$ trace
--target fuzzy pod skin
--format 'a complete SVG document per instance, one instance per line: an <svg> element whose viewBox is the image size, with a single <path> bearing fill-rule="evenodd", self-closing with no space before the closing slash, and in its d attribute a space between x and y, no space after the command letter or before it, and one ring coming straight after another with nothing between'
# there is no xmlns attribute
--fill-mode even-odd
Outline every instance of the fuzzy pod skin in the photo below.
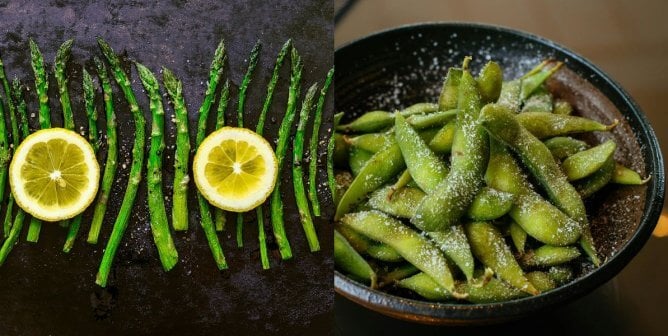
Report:
<svg viewBox="0 0 668 336"><path fill-rule="evenodd" d="M375 272L368 263L349 243L344 236L342 236L336 229L334 232L334 260L337 267L343 271L357 278L364 280L371 285L372 289L376 287L376 282L377 276Z"/></svg>
<svg viewBox="0 0 668 336"><path fill-rule="evenodd" d="M592 148L575 154L567 158L563 161L561 166L569 181L578 180L589 176L602 168L605 163L611 158L612 158L616 148L616 144L613 140L609 140L601 144Z"/></svg>
<svg viewBox="0 0 668 336"><path fill-rule="evenodd" d="M503 72L500 66L497 62L491 61L484 65L476 79L483 104L484 103L496 102L500 95L503 82Z"/></svg>
<svg viewBox="0 0 668 336"><path fill-rule="evenodd" d="M404 258L393 248L388 245L374 241L352 229L348 227L339 225L336 229L341 235L343 235L353 248L358 252L362 254L365 254L377 260L395 263L404 261Z"/></svg>
<svg viewBox="0 0 668 336"><path fill-rule="evenodd" d="M394 186L387 186L373 192L369 199L369 204L372 208L400 218L411 218L417 206L425 196L424 192L418 188L405 187L399 188L394 191Z"/></svg>
<svg viewBox="0 0 668 336"><path fill-rule="evenodd" d="M429 237L441 250L449 258L458 266L468 281L473 281L473 273L475 264L470 245L462 225L454 225L444 232L434 232L426 233Z"/></svg>
<svg viewBox="0 0 668 336"><path fill-rule="evenodd" d="M626 167L620 164L616 163L615 166L613 175L611 180L613 183L627 185L643 185L649 181L650 177L643 179L638 173L633 170Z"/></svg>
<svg viewBox="0 0 668 336"><path fill-rule="evenodd" d="M450 67L452 68L449 68L445 78L443 86L439 98L438 105L440 110L444 111L452 109L457 108L458 104L459 90L459 83L463 72L461 68Z"/></svg>
<svg viewBox="0 0 668 336"><path fill-rule="evenodd" d="M528 251L524 254L520 260L521 264L526 267L546 267L560 265L572 261L580 256L580 252L577 247L572 246L560 247L544 245L536 249Z"/></svg>
<svg viewBox="0 0 668 336"><path fill-rule="evenodd" d="M514 198L513 194L501 191L488 187L483 187L475 197L467 212L467 217L476 221L487 221L497 219L501 217L512 209Z"/></svg>
<svg viewBox="0 0 668 336"><path fill-rule="evenodd" d="M586 150L590 147L586 142L569 137L555 137L545 140L544 142L546 146L551 152L555 159L562 160L566 158L582 151Z"/></svg>
<svg viewBox="0 0 668 336"><path fill-rule="evenodd" d="M564 136L574 134L596 131L608 131L615 127L616 123L609 125L605 125L593 120L587 118L568 115L561 115L548 112L523 112L515 116L518 122L534 136L540 139L544 139L559 136Z"/></svg>

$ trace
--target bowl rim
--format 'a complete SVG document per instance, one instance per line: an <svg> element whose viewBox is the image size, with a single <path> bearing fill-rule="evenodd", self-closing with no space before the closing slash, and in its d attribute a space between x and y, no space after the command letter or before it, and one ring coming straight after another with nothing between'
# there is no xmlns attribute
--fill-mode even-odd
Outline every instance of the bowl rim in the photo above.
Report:
<svg viewBox="0 0 668 336"><path fill-rule="evenodd" d="M497 25L465 22L441 21L429 21L403 25L374 32L343 44L335 49L335 66L336 56L361 43L390 34L405 31L426 28L445 29L452 28L463 29L470 28L503 33L519 37L555 50L571 58L574 63L579 63L593 73L602 81L596 87L607 86L613 95L619 95L622 103L628 107L628 112L619 112L638 120L638 128L633 129L635 135L641 144L646 146L651 157L645 160L651 164L646 169L652 173L652 178L647 185L646 196L643 214L635 231L613 256L604 262L598 269L576 279L568 284L538 295L501 302L480 304L432 302L401 297L377 290L349 278L335 269L334 287L337 293L358 304L392 317L427 323L463 324L484 318L488 323L510 319L554 305L571 301L600 286L617 275L641 249L649 238L658 220L664 203L665 183L665 169L659 142L649 121L639 106L619 84L598 67L579 54L549 39L524 31ZM497 316L487 314L491 309L502 313Z"/></svg>

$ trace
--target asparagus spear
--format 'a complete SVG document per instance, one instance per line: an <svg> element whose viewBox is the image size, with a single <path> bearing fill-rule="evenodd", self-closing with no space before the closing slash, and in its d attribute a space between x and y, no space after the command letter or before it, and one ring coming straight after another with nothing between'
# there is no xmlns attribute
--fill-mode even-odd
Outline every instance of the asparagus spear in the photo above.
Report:
<svg viewBox="0 0 668 336"><path fill-rule="evenodd" d="M59 93L59 98L61 103L63 114L63 123L65 129L74 130L75 125L74 124L73 115L68 90L68 79L66 73L65 74L67 63L70 58L73 39L69 39L61 45L57 52L54 63L54 71Z"/></svg>
<svg viewBox="0 0 668 336"><path fill-rule="evenodd" d="M261 49L261 42L258 40L252 50L250 55L248 67L239 89L238 107L237 114L237 119L238 127L244 127L243 117L244 111L246 92L251 80L253 72L257 64L257 63ZM237 213L236 232L237 246L242 247L243 245L243 213Z"/></svg>
<svg viewBox="0 0 668 336"><path fill-rule="evenodd" d="M5 119L4 100L0 97L0 202L4 201L4 192L8 174L8 166L11 159L11 154L8 143L9 141L8 137L9 137L6 127L5 123ZM9 228L5 228L5 232L6 230Z"/></svg>
<svg viewBox="0 0 668 336"><path fill-rule="evenodd" d="M133 207L138 187L141 180L141 172L144 160L145 132L145 120L143 114L138 105L127 74L122 69L118 56L114 53L112 49L102 38L98 37L97 39L99 47L111 66L114 77L123 92L128 103L135 122L135 136L132 154L133 158L128 183L118 216L114 224L110 238L105 249L95 282L102 287L106 286L109 273L117 250L123 235L127 227L129 217Z"/></svg>
<svg viewBox="0 0 668 336"><path fill-rule="evenodd" d="M29 41L31 52L31 62L35 78L35 85L39 103L39 123L41 129L46 129L51 127L50 112L48 97L48 78L44 64L43 57L37 45L31 38ZM31 220L26 240L33 243L38 241L41 228L41 221L38 219L33 217Z"/></svg>
<svg viewBox="0 0 668 336"><path fill-rule="evenodd" d="M200 222L205 234L218 269L222 270L227 268L227 264L215 229L208 201L197 191L198 204L200 211ZM216 49L211 66L209 83L207 89L207 96L211 94L215 93L218 82L223 70L223 66L226 58L224 43L222 40ZM206 123L210 109L210 104L204 109L207 99L205 95L205 102L203 102L198 119L198 127L196 137L196 150L206 136ZM218 114L218 120L224 118L219 115L224 112L228 97L225 93L229 91L229 83L226 82L223 91L223 95L219 104ZM222 113L220 104L224 104Z"/></svg>
<svg viewBox="0 0 668 336"><path fill-rule="evenodd" d="M292 41L288 39L281 48L278 54L271 78L267 87L267 91L263 106L256 128L256 133L262 135L263 133L265 120L273 98L273 93L279 77L279 72ZM264 222L263 205L260 205L256 210L256 215L258 222L258 236L260 251L261 261L263 269L269 269L270 267L264 227Z"/></svg>
<svg viewBox="0 0 668 336"><path fill-rule="evenodd" d="M92 78L88 71L84 67L83 72L83 80L82 85L84 97L85 107L88 119L89 127L89 141L92 146L95 153L97 153L99 149L97 135L97 128L96 124L97 118L97 113L94 100L95 96L95 90ZM79 230L83 214L79 214L69 223L69 227L65 243L63 247L63 252L68 253L71 251ZM74 124L72 121L72 129L74 128ZM63 107L64 114L66 114L64 109Z"/></svg>
<svg viewBox="0 0 668 336"><path fill-rule="evenodd" d="M311 216L307 197L303 181L303 171L302 166L304 146L304 135L310 112L313 98L317 89L317 83L310 87L302 104L298 126L293 143L293 166L292 170L293 176L293 184L296 202L299 212L303 228L306 235L307 241L312 252L320 250L319 242Z"/></svg>
<svg viewBox="0 0 668 336"><path fill-rule="evenodd" d="M313 210L314 216L318 217L321 215L320 206L317 194L317 171L318 153L319 131L322 120L322 113L324 106L326 94L333 78L334 70L332 67L328 73L324 84L320 92L316 109L310 142L309 151L310 158L309 163L309 196Z"/></svg>
<svg viewBox="0 0 668 336"><path fill-rule="evenodd" d="M210 67L209 80L204 99L199 110L198 129L204 129L204 131L196 133L199 138L195 139L197 143L201 142L205 136L207 122L210 109L212 104L215 99L218 84L223 72L223 68L226 58L225 47L224 40L221 40L215 51L213 59ZM217 119L222 117L223 119L219 127L217 123L217 128L221 128L224 123L224 111L227 105L229 89L229 83L226 83L221 93L222 95L218 108L218 114ZM224 218L221 209L215 208L214 212L216 228L219 232L218 225L221 224L221 231Z"/></svg>
<svg viewBox="0 0 668 336"><path fill-rule="evenodd" d="M221 90L221 95L217 111L216 122L215 126L216 130L222 128L225 124L225 111L227 107L229 100L229 81L226 81L225 84ZM224 211L220 208L214 207L214 220L216 231L223 231L225 225L226 219Z"/></svg>
<svg viewBox="0 0 668 336"><path fill-rule="evenodd" d="M0 79L2 83L10 114L10 122L12 129L12 136L13 148L17 147L20 141L20 137L18 128L18 124L16 120L16 108L13 100L14 95L11 89L4 69L4 65L0 56ZM7 206L3 226L4 237L6 238L9 236L13 212L14 199L12 193L9 193Z"/></svg>
<svg viewBox="0 0 668 336"><path fill-rule="evenodd" d="M300 94L300 84L302 72L302 63L297 51L293 45L291 55L291 81L290 85L286 112L279 128L279 137L276 149L278 164L278 172L281 172L283 165L283 160L287 150L288 140L295 116L296 105L296 101ZM279 178L272 193L270 203L272 226L282 259L289 259L293 256L291 250L284 227L283 208L281 197L280 188L281 179Z"/></svg>
<svg viewBox="0 0 668 336"><path fill-rule="evenodd" d="M159 84L152 72L140 63L135 63L141 80L143 85L146 90L150 100L150 108L152 116L151 141L147 168L148 202L150 216L151 218L150 223L155 244L158 250L159 256L164 270L168 271L172 269L178 261L178 254L173 242L169 227L166 213L162 188L162 154L165 146L163 133L164 127L164 111L162 103L162 98L159 91Z"/></svg>
<svg viewBox="0 0 668 336"><path fill-rule="evenodd" d="M25 220L25 212L20 208L18 208L15 218L8 236L0 248L0 266L3 265L7 257L17 242ZM23 138L27 137L29 134L26 105L25 101L23 98L22 93L23 89L18 79L15 79L13 83L13 89L11 93L11 98L13 98L16 104L15 106L20 116L21 130Z"/></svg>
<svg viewBox="0 0 668 336"><path fill-rule="evenodd" d="M91 244L96 244L98 239L102 223L104 218L111 189L115 177L117 165L117 147L116 120L113 103L111 83L108 76L106 67L100 59L95 56L94 60L102 88L105 105L107 146L107 155L100 191L98 195L88 236L87 242Z"/></svg>
<svg viewBox="0 0 668 336"><path fill-rule="evenodd" d="M173 204L172 211L172 223L175 230L180 231L187 230L188 226L188 217L187 194L189 180L188 170L189 166L188 162L190 151L190 143L187 112L184 99L182 93L182 82L168 69L163 66L163 81L165 88L169 95L173 104L177 130L174 166Z"/></svg>

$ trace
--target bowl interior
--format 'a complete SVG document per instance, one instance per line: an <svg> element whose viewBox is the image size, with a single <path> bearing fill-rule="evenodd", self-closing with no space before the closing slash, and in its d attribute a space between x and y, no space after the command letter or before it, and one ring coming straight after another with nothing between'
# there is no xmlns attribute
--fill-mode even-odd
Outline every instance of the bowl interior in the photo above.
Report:
<svg viewBox="0 0 668 336"><path fill-rule="evenodd" d="M645 186L608 186L586 202L591 227L600 255L606 261L599 269L593 269L585 263L578 267L576 280L555 290L533 297L495 304L441 304L407 298L370 289L337 272L335 286L339 293L367 307L395 317L431 323L454 323L489 322L512 318L580 296L610 279L622 269L644 244L656 224L663 202L664 175L663 164L657 140L647 120L634 102L614 81L585 59L552 42L532 35L503 28L479 25L434 23L403 27L369 36L336 50L336 110L345 112L345 120L370 110L378 109L392 111L420 102L437 100L446 71L451 66L459 65L464 56L473 56L471 66L474 75L487 60L495 60L503 67L505 79L516 78L547 58L563 61L566 65L549 80L548 86L555 95L568 101L574 106L576 113L608 124L618 119L621 123L610 133L592 133L587 140L594 144L613 137L618 146L615 156L617 161L640 172L642 176L653 176Z"/></svg>

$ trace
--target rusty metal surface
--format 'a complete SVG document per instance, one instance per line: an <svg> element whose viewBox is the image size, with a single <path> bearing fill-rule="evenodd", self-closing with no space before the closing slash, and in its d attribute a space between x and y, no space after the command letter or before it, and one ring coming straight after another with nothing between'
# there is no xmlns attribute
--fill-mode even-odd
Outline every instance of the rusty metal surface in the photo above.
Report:
<svg viewBox="0 0 668 336"><path fill-rule="evenodd" d="M190 230L173 235L181 260L169 274L162 271L150 233L145 184L141 185L130 222L116 258L107 289L94 285L94 278L127 182L134 126L126 104L114 83L116 111L119 124L119 170L98 246L85 243L91 213L87 212L75 247L69 255L61 252L66 230L55 224L44 224L39 243L25 243L25 228L19 242L0 271L0 335L139 334L268 334L293 335L331 334L333 294L332 232L329 225L332 207L325 188L321 189L324 217L316 222L322 248L322 252L310 253L297 214L290 183L283 183L287 230L295 256L291 261L281 261L267 220L266 229L272 267L268 272L261 270L254 213L246 215L243 248L237 248L233 236L233 216L228 216L228 229L219 235L230 269L218 273L199 223L193 182L190 187ZM137 60L157 72L162 65L171 68L183 82L193 139L199 105L205 91L211 57L220 37L227 39L228 60L223 77L231 80L232 93L226 120L236 123L236 93L246 68L248 55L256 39L262 40L263 50L248 93L245 122L254 128L277 52L286 39L292 38L304 61L303 89L315 81L322 82L333 62L332 33L333 5L331 1L304 1L164 1L152 3L125 1L118 3L63 1L40 2L0 1L0 49L9 78L17 76L32 88L32 74L29 59L28 37L35 39L50 67L59 45L67 38L75 38L70 65L70 90L77 126L86 124L80 86L82 65L93 71L91 56L100 54L95 43L95 36L103 36L117 52L127 56L126 60ZM264 134L274 140L285 108L290 64L286 58ZM165 168L165 192L169 196L172 176L174 125L167 121ZM54 125L62 125L55 81L51 74L50 101ZM148 103L133 68L133 86L149 123ZM321 135L329 128L333 105L330 92ZM30 113L36 112L37 101L31 88L28 96ZM37 117L33 114L30 125L37 127ZM284 170L283 180L290 178L289 170ZM104 120L100 117L99 128L104 131ZM168 121L172 106L166 105Z"/></svg>

